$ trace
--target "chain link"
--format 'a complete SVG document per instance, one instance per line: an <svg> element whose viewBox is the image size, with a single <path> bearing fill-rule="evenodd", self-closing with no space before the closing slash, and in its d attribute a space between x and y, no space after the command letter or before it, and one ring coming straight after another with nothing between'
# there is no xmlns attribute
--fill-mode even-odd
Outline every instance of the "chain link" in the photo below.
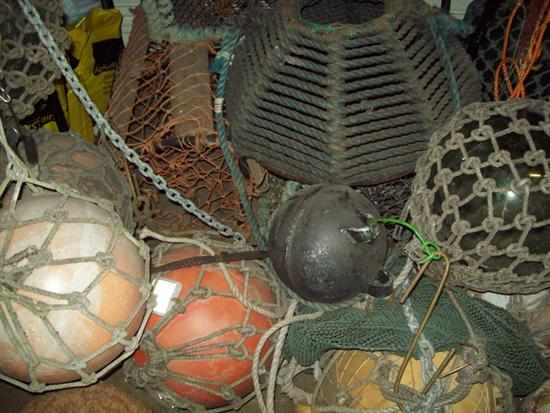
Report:
<svg viewBox="0 0 550 413"><path fill-rule="evenodd" d="M7 91L1 86L0 87L0 101L7 104L11 103L12 98L11 97Z"/></svg>
<svg viewBox="0 0 550 413"><path fill-rule="evenodd" d="M141 160L138 153L133 149L128 147L122 137L114 130L106 119L99 111L78 79L64 55L61 51L30 0L17 0L28 20L38 33L41 41L75 93L78 97L85 109L95 122L99 130L105 134L114 146L122 152L127 160L137 166L138 170L144 177L149 178L157 189L164 192L168 199L178 204L186 211L190 213L226 237L232 237L238 241L244 241L244 236L240 233L235 231L228 226L219 222L206 212L200 209L190 200L185 198L177 191L169 187L163 177L156 175L151 166Z"/></svg>

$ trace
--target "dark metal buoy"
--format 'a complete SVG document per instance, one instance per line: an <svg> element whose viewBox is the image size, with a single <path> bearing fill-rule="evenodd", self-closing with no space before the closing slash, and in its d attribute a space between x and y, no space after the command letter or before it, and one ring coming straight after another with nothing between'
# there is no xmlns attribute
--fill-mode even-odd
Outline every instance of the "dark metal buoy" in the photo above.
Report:
<svg viewBox="0 0 550 413"><path fill-rule="evenodd" d="M298 295L307 300L317 302L333 303L350 299L360 293L370 293L374 295L387 295L391 290L391 281L382 271L387 249L387 240L384 227L375 221L378 217L378 212L372 203L365 197L351 188L343 185L315 185L296 194L276 212L270 229L269 242L270 256L274 267L281 280Z"/></svg>

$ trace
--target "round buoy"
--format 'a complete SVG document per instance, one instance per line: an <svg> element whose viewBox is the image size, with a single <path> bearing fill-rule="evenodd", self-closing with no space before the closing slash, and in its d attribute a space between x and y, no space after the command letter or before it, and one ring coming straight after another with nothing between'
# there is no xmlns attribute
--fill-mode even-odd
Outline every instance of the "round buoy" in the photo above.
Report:
<svg viewBox="0 0 550 413"><path fill-rule="evenodd" d="M83 378L89 381L93 374L111 363L127 348L135 346L132 339L144 317L144 306L149 290L145 261L140 245L124 230L121 220L114 211L104 209L90 202L53 193L42 195L28 196L17 203L13 211L4 208L0 213L0 372L9 377L32 385L31 390L40 391L43 384L63 383Z"/></svg>
<svg viewBox="0 0 550 413"><path fill-rule="evenodd" d="M261 313L261 309L265 310L277 305L274 283L266 275L264 268L256 262L243 262L227 264L208 264L169 271L156 280L155 294L157 299L157 305L147 325L145 335L140 347L127 367L129 378L136 377L163 400L172 400L178 407L189 408L196 406L211 408L227 405L251 393L253 389L251 376L253 355L262 333L272 326L274 319L268 312ZM157 263L163 265L175 261L207 254L201 247L192 245L172 245L165 252L156 255ZM269 344L264 349L262 365L268 364ZM251 307L258 306L258 311Z"/></svg>
<svg viewBox="0 0 550 413"><path fill-rule="evenodd" d="M386 398L380 384L379 378L383 376L390 387L395 379L403 358L396 355L362 351L338 351L335 355L335 359L320 388L316 403L325 406L338 406L343 408L360 409L367 412L396 407L395 403ZM505 412L499 407L498 398L498 389L490 383L473 384L465 398L450 406L450 413L486 413ZM401 383L419 394L423 389L426 383L422 375L421 364L418 360L412 359L405 370ZM437 381L446 388L446 393L450 393L456 388L458 375L452 374L445 378L441 378ZM457 355L444 370L442 375L464 365L463 361ZM436 369L445 358L446 353L437 353L433 361Z"/></svg>
<svg viewBox="0 0 550 413"><path fill-rule="evenodd" d="M451 260L450 282L475 290L509 294L529 294L538 292L550 286L550 211L546 206L550 201L550 144L548 124L550 104L542 101L523 100L498 103L473 104L464 108L443 128L434 134L428 152L418 161L410 206L412 220L427 237L438 244ZM437 265L431 265L427 272L433 275L442 273Z"/></svg>
<svg viewBox="0 0 550 413"><path fill-rule="evenodd" d="M269 241L270 256L275 270L284 284L301 297L309 301L333 303L350 299L359 293L366 292L378 281L386 255L387 241L384 227L376 221L379 217L376 208L366 197L349 187L340 185L316 185L299 192L289 199L275 214L270 228Z"/></svg>

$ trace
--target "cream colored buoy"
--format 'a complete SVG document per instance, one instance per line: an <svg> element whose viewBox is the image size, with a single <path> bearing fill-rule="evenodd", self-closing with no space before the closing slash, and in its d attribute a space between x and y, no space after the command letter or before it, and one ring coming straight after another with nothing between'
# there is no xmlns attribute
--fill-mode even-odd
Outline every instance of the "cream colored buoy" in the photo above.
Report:
<svg viewBox="0 0 550 413"><path fill-rule="evenodd" d="M139 244L123 228L123 224L116 213L81 199L51 193L26 197L17 203L13 212L7 209L0 210L0 373L8 378L36 385L70 382L91 375L109 364L129 346L144 317L145 304L149 291L146 262Z"/></svg>

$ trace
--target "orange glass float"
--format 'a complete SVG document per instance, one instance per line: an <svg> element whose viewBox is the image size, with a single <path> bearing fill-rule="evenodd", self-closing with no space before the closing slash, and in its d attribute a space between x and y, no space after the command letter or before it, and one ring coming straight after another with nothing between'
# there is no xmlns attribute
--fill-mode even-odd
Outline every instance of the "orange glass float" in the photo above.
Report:
<svg viewBox="0 0 550 413"><path fill-rule="evenodd" d="M210 408L224 406L249 394L253 389L251 374L253 355L262 333L271 327L274 321L269 315L261 314L248 307L232 290L228 281L249 301L259 306L274 305L278 302L269 280L249 275L263 271L261 267L251 262L242 262L238 264L224 264L227 274L219 264L189 267L167 272L157 282L171 284L175 289L172 297L176 298L167 314L153 314L147 323L147 330L140 348L133 356L134 367L140 371L139 376L145 379L161 398L165 395L178 399L179 407L189 407L195 405ZM204 254L204 250L196 246L173 246L161 257L159 265ZM148 374L154 370L161 370L163 379L155 384L155 374ZM157 284L155 291L157 302L168 302L166 296L160 297ZM267 364L269 345L264 348L264 362Z"/></svg>
<svg viewBox="0 0 550 413"><path fill-rule="evenodd" d="M335 406L368 412L375 412L386 409L397 408L396 404L385 397L381 387L377 381L382 373L390 383L394 382L403 358L395 354L352 350L354 351L337 351L333 362L319 390L318 402L325 406ZM500 390L490 382L473 384L465 398L452 405L448 406L448 411L454 413L506 413L500 403ZM423 380L421 361L412 358L406 367L401 384L418 393L422 391L427 383ZM438 381L448 393L453 392L459 383L457 368L464 367L464 361L457 354L444 370ZM435 354L433 362L436 369L443 361L448 353L440 352ZM456 372L444 378L447 372ZM313 413L318 410L312 409Z"/></svg>
<svg viewBox="0 0 550 413"><path fill-rule="evenodd" d="M45 385L71 382L85 377L89 381L95 373L107 366L126 350L132 350L131 340L137 331L144 317L144 304L149 294L148 273L140 245L125 231L118 215L91 202L54 193L27 196L16 204L13 212L7 208L0 210L0 377L33 391L46 390Z"/></svg>

